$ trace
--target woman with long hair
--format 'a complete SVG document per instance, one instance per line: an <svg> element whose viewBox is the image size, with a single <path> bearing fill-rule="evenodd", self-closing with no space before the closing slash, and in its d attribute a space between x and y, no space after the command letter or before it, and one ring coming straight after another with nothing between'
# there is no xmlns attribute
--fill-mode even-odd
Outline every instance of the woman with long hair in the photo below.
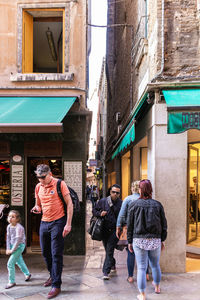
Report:
<svg viewBox="0 0 200 300"><path fill-rule="evenodd" d="M163 243L167 236L167 221L165 217L164 209L162 205L159 201L152 199L152 186L150 180L141 180L139 184L139 192L140 196L138 200L134 201L129 208L128 221L127 235L128 243L128 247L130 252L134 251L136 259L137 265L137 283L140 293L137 297L138 300L146 300L145 288L146 290L146 272L148 265L148 261L149 261L152 271L153 280L152 284L154 285L155 293L160 293L160 289L161 273L159 261L160 258L161 248L165 248Z"/></svg>

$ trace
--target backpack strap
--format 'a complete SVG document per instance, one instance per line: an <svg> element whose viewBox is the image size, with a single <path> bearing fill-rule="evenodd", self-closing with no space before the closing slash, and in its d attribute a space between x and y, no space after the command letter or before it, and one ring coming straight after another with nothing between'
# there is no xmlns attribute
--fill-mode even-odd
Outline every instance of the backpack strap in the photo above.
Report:
<svg viewBox="0 0 200 300"><path fill-rule="evenodd" d="M66 203L62 194L61 189L61 185L62 179L58 179L57 184L57 191L58 195L61 200L63 204L65 215L67 214L67 210Z"/></svg>

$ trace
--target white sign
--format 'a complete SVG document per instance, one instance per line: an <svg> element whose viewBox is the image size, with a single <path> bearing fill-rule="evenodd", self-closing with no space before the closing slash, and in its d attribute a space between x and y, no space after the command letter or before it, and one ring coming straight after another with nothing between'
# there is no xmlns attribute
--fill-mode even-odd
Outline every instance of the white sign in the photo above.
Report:
<svg viewBox="0 0 200 300"><path fill-rule="evenodd" d="M64 164L64 180L68 186L69 186L74 189L77 194L78 194L79 200L80 201L82 201L82 161L65 161Z"/></svg>
<svg viewBox="0 0 200 300"><path fill-rule="evenodd" d="M22 159L23 158L19 155L14 155L13 157L13 161L16 162L20 162Z"/></svg>
<svg viewBox="0 0 200 300"><path fill-rule="evenodd" d="M23 206L23 165L12 165L11 182L11 205L14 206Z"/></svg>

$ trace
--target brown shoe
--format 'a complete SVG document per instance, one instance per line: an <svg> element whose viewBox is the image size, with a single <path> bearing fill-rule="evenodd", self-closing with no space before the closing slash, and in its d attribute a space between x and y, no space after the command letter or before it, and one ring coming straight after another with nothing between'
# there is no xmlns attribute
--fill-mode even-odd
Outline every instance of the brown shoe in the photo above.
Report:
<svg viewBox="0 0 200 300"><path fill-rule="evenodd" d="M56 297L61 291L61 289L60 288L56 288L54 286L48 294L47 298L50 299Z"/></svg>
<svg viewBox="0 0 200 300"><path fill-rule="evenodd" d="M45 287L51 286L52 284L52 280L50 276L45 283L42 285Z"/></svg>

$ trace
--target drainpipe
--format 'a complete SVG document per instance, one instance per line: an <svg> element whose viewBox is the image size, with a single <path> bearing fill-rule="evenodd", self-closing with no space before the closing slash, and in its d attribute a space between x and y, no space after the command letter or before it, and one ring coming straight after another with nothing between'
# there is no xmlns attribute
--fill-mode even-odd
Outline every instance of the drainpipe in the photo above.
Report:
<svg viewBox="0 0 200 300"><path fill-rule="evenodd" d="M151 81L152 82L156 80L163 72L164 68L164 45L165 47L164 38L164 4L165 6L164 0L162 0L162 6L161 10L162 8L161 17L161 66L160 70L156 75Z"/></svg>

